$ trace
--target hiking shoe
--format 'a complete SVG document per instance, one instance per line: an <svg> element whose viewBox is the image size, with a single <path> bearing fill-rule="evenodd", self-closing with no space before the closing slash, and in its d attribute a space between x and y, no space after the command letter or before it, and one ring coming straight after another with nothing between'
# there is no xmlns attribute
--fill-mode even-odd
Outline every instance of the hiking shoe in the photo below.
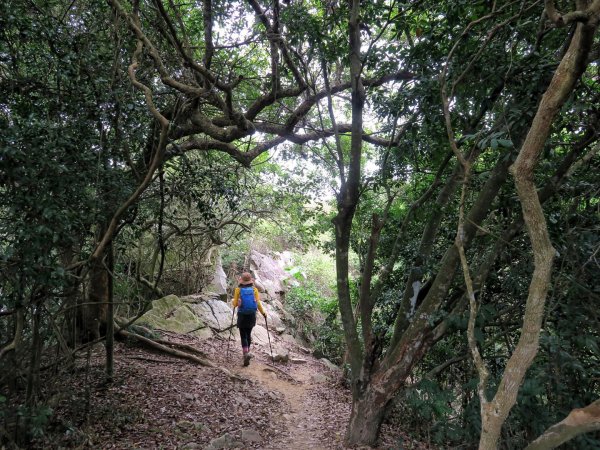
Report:
<svg viewBox="0 0 600 450"><path fill-rule="evenodd" d="M250 362L251 357L250 353L245 353L243 357L243 364L244 366L248 366Z"/></svg>

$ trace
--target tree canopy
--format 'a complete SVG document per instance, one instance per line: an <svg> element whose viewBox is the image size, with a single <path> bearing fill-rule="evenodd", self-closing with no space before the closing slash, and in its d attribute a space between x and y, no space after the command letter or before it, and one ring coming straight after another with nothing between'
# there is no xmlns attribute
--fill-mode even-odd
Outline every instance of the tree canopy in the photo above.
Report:
<svg viewBox="0 0 600 450"><path fill-rule="evenodd" d="M152 299L170 293L191 294L207 285L216 257L269 222L279 229L275 245L303 251L316 244L335 255L337 311L328 323L345 345L343 360L352 395L352 413L345 438L348 445L374 445L385 416L400 411L413 434L432 435L436 444L451 447L463 443L481 448L549 448L574 437L571 448L593 448L598 442L599 417L598 228L600 93L598 72L600 3L596 1L378 1L263 0L186 2L178 0L37 1L7 0L0 7L0 385L15 393L24 383L29 413L42 403L39 386L41 361L53 345L59 349L57 361L71 361L79 346L107 339L107 373L110 380L115 317L142 315Z"/></svg>

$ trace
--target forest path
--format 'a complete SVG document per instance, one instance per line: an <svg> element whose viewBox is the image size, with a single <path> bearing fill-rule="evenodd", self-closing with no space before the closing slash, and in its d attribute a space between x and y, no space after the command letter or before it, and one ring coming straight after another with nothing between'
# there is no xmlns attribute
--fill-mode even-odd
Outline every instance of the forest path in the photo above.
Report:
<svg viewBox="0 0 600 450"><path fill-rule="evenodd" d="M303 450L307 449L324 450L341 445L342 434L340 430L333 430L340 426L331 422L332 417L340 413L332 409L332 405L322 394L323 384L314 381L315 373L324 373L313 365L299 364L293 368L293 379L284 372L277 370L274 366L263 363L255 358L248 367L242 367L234 371L239 376L251 379L259 383L268 390L280 393L287 405L287 412L282 414L283 423L288 432L282 435L275 441L264 448L274 449ZM331 442L332 437L338 442ZM324 446L325 441L328 445Z"/></svg>
<svg viewBox="0 0 600 450"><path fill-rule="evenodd" d="M131 449L166 449L189 450L229 448L271 450L342 450L344 433L348 422L351 405L350 394L338 370L331 370L325 362L310 355L308 350L277 336L271 336L274 349L289 351L292 359L289 363L271 362L269 346L256 345L253 352L255 356L248 367L243 367L240 345L223 337L201 341L196 338L171 332L162 332L162 337L173 343L193 345L217 365L235 374L235 378L229 377L221 370L203 366L140 346L137 342L115 342L115 376L111 383L105 383L105 352L102 345L95 346L90 353L90 359L78 358L60 382L44 384L48 398L55 398L51 428L29 448ZM426 447L411 444L399 428L384 424L378 449L422 449Z"/></svg>

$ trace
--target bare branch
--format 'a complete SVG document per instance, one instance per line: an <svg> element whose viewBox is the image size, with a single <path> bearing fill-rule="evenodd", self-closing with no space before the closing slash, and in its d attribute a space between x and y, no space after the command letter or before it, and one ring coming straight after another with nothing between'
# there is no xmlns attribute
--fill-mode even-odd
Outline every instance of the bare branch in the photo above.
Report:
<svg viewBox="0 0 600 450"><path fill-rule="evenodd" d="M133 85L144 92L148 108L157 121L160 125L160 131L159 140L146 175L134 192L117 210L114 214L104 234L91 256L91 261L97 261L101 259L104 251L113 238L119 222L124 213L134 204L152 181L155 172L163 161L169 127L169 121L158 111L153 102L151 90L136 79L135 72L138 65L137 59L141 53L142 49L143 39L139 39L136 49L132 58L132 63L129 67L128 72ZM134 27L139 20L138 18L127 15L128 19ZM120 6L116 0L111 0L116 8Z"/></svg>
<svg viewBox="0 0 600 450"><path fill-rule="evenodd" d="M154 61L163 83L181 92L196 96L198 96L204 93L204 89L188 85L180 82L172 78L168 73L157 50L147 37L142 31L139 25L139 21L133 16L127 13L121 5L118 0L108 0L121 17L122 17L126 20L130 28L148 51ZM211 75L205 70L207 76Z"/></svg>
<svg viewBox="0 0 600 450"><path fill-rule="evenodd" d="M307 84L303 77L290 55L288 48L280 34L278 28L274 28L269 21L265 13L256 0L248 0L249 3L265 28L267 32L267 39L277 48L282 52L283 59L293 75L299 87L303 92L306 88Z"/></svg>
<svg viewBox="0 0 600 450"><path fill-rule="evenodd" d="M563 15L556 8L553 0L545 0L545 12L549 20L558 27L562 27L575 22L587 23L591 25L596 25L600 19L600 0L593 0L586 9L573 11Z"/></svg>
<svg viewBox="0 0 600 450"><path fill-rule="evenodd" d="M22 307L16 310L16 323L15 330L12 341L4 346L0 351L0 361L6 355L10 352L15 352L19 347L22 338L24 326L24 311Z"/></svg>
<svg viewBox="0 0 600 450"><path fill-rule="evenodd" d="M547 450L552 449L583 433L600 430L600 398L585 407L573 409L564 420L553 425L549 428L539 437L525 448L525 450Z"/></svg>

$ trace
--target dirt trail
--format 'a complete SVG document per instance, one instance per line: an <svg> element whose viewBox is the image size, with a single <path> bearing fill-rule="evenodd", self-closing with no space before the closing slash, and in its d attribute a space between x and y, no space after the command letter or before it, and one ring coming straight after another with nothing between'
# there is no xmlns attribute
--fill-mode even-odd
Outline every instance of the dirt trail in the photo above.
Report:
<svg viewBox="0 0 600 450"><path fill-rule="evenodd" d="M332 430L333 427L340 426L331 422L332 416L342 411L332 411L332 405L319 393L325 386L312 380L316 369L320 374L324 370L318 367L319 363L315 364L304 363L293 367L290 374L293 378L288 377L285 373L273 368L261 361L254 359L249 367L242 367L235 372L240 375L258 382L268 390L281 394L288 406L287 411L281 418L287 431L276 442L272 442L264 449L273 449L304 450L308 449L323 450L334 448L341 448L341 430ZM331 441L331 430L338 441L338 445ZM335 405L342 408L344 405ZM322 444L327 441L327 446Z"/></svg>
<svg viewBox="0 0 600 450"><path fill-rule="evenodd" d="M227 341L215 339L201 342L192 337L168 332L169 341L193 345L205 352L212 361L238 375L238 379L232 379L217 370L148 350L132 343L117 343L115 350L115 378L111 384L89 382L104 379L104 350L98 346L87 363L84 359L76 360L76 367L55 383L45 383L47 398L56 398L52 424L42 438L32 444L32 449L61 448L95 449L100 448L164 448L184 450L211 448L234 448L262 450L345 450L342 442L350 411L350 394L342 381L338 370L332 370L298 346L271 336L280 349L289 350L293 359L303 358L301 363L271 363L267 347L257 345L254 358L249 367L243 367L239 344L227 351ZM413 445L399 429L384 425L379 449L425 449L424 445Z"/></svg>

